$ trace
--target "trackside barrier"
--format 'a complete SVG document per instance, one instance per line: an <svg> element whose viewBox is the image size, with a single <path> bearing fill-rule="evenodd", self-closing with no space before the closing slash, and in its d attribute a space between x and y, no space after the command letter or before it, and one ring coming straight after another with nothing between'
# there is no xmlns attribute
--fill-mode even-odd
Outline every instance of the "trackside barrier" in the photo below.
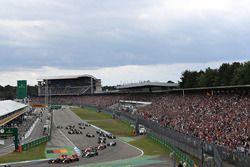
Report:
<svg viewBox="0 0 250 167"><path fill-rule="evenodd" d="M188 167L194 167L194 161L191 159L184 153L176 147L170 144L165 140L160 138L159 136L152 132L147 134L150 138L159 143L163 145L173 152L174 152L175 155L182 161L186 162Z"/></svg>
<svg viewBox="0 0 250 167"><path fill-rule="evenodd" d="M22 145L22 150L25 151L26 151L37 146L50 140L50 136L45 136L40 138L39 138L30 142L26 143Z"/></svg>

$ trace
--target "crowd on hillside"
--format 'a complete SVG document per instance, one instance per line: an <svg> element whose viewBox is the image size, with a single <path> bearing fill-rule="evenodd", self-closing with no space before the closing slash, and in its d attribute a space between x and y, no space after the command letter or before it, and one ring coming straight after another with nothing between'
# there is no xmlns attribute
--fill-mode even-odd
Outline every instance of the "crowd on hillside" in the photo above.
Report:
<svg viewBox="0 0 250 167"><path fill-rule="evenodd" d="M233 95L217 95L213 96L199 95L186 95L185 97L174 95L165 95L155 99L152 104L138 110L138 114L149 120L155 121L161 125L171 127L180 132L194 136L207 141L208 142L213 142L219 145L227 147L231 149L237 149L243 152L249 151L250 137L250 98L248 97L241 97Z"/></svg>
<svg viewBox="0 0 250 167"><path fill-rule="evenodd" d="M161 126L166 127L171 127L180 132L194 136L207 141L208 142L212 142L231 149L236 149L245 152L249 152L250 136L250 97L246 95L244 96L224 94L217 95L197 94L188 94L184 96L175 94L130 94L116 95L75 96L60 96L52 98L52 103L61 104L90 105L102 108L106 108L119 102L119 100L143 101L148 102L152 102L152 104L146 106L138 109L136 113L137 114L146 119L156 122ZM40 99L37 97L36 101Z"/></svg>

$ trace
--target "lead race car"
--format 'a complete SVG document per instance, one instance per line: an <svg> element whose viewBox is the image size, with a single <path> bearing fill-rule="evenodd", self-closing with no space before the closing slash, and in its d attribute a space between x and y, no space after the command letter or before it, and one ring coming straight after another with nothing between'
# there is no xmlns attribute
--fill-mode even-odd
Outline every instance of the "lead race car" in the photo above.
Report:
<svg viewBox="0 0 250 167"><path fill-rule="evenodd" d="M70 156L66 155L62 155L55 159L52 159L48 161L49 164L60 163L64 163L62 164L67 163L69 163L77 161L79 161L79 156L75 154Z"/></svg>

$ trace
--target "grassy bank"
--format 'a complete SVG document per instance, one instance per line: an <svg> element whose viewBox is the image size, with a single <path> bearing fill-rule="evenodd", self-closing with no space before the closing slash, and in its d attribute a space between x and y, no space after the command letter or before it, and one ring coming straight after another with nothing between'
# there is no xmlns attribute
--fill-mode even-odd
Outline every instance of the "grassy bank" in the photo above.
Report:
<svg viewBox="0 0 250 167"><path fill-rule="evenodd" d="M162 145L161 144L154 141L150 138L146 136L144 137L143 137L139 139L129 142L130 144L143 150L145 155L166 155L168 156L170 152L167 148Z"/></svg>
<svg viewBox="0 0 250 167"><path fill-rule="evenodd" d="M85 108L71 108L71 110L81 118L81 119L86 120L90 123L112 133L118 136L132 136L132 132L133 130L129 125L128 123L121 121L117 119L112 119L112 116L109 114L102 112L98 112L96 109L88 107L83 107Z"/></svg>
<svg viewBox="0 0 250 167"><path fill-rule="evenodd" d="M110 119L112 118L110 114L106 114L102 112L98 112L97 109L89 107L85 107L83 108L71 108L71 112L72 111L80 117L81 119L90 121L93 120L99 120Z"/></svg>
<svg viewBox="0 0 250 167"><path fill-rule="evenodd" d="M1 156L0 157L0 164L3 163L14 162L30 160L43 159L45 158L45 154L44 152L46 145L46 143L45 143L43 144L42 144L27 151L22 151L24 152L20 153L15 152Z"/></svg>

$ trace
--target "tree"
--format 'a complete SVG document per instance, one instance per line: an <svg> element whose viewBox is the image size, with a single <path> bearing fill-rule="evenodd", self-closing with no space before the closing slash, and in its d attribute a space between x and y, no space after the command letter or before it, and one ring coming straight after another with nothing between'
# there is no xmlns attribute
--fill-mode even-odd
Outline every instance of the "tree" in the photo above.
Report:
<svg viewBox="0 0 250 167"><path fill-rule="evenodd" d="M235 85L238 84L236 85L241 85L250 84L250 61L247 62L243 64L244 65L238 68L237 69L235 72L234 76L233 77L232 83Z"/></svg>
<svg viewBox="0 0 250 167"><path fill-rule="evenodd" d="M189 71L187 70L182 73L181 81L179 83L180 87L183 88L192 88L197 87L197 82L198 84L197 80L199 75L196 71Z"/></svg>

